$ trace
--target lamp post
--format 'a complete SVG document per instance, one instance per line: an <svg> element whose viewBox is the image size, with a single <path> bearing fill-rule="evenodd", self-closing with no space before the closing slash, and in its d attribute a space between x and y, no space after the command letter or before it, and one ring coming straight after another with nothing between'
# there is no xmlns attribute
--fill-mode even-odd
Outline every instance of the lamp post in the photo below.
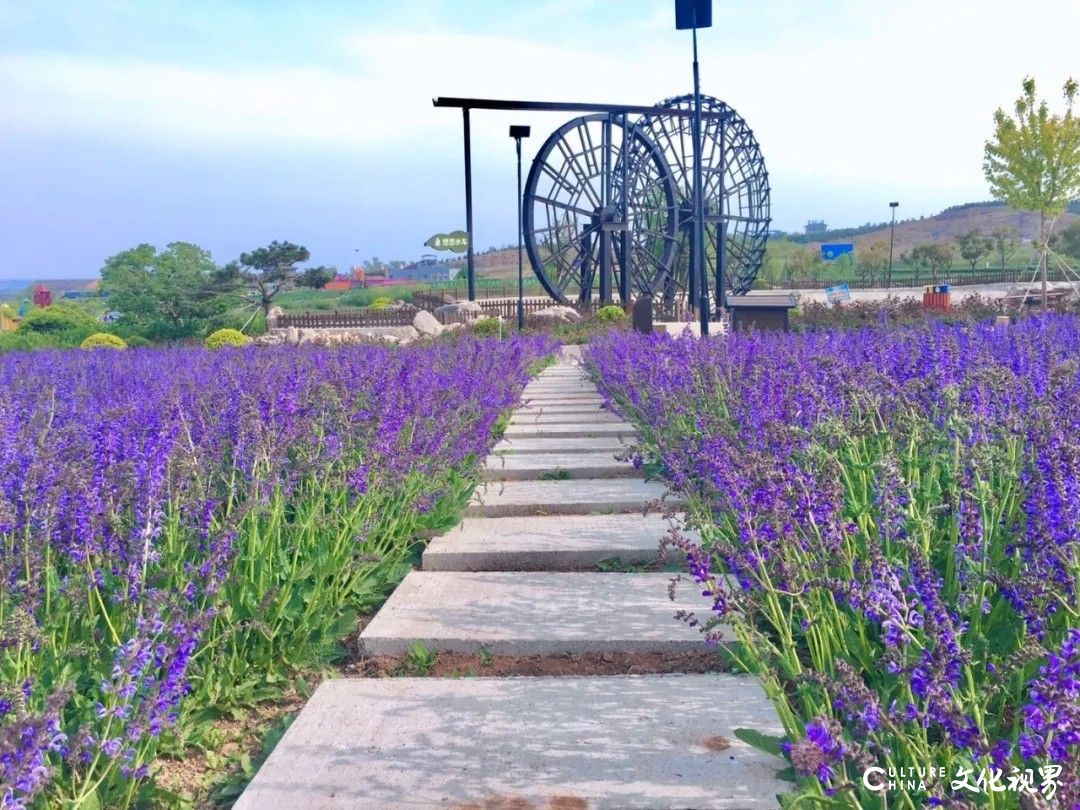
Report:
<svg viewBox="0 0 1080 810"><path fill-rule="evenodd" d="M889 261L888 270L886 281L886 289L891 289L891 283L893 264L893 253L895 226L896 209L900 203L891 201L889 204L892 212L890 236Z"/></svg>
<svg viewBox="0 0 1080 810"><path fill-rule="evenodd" d="M698 303L701 333L705 337L709 332L709 300L704 258L704 207L702 173L701 101L697 40L697 29L711 27L712 0L675 0L676 12L676 30L692 29L693 55L694 110L692 128L694 160L693 165L693 198L694 216L692 262L691 271L699 281L698 287L699 299Z"/></svg>
<svg viewBox="0 0 1080 810"><path fill-rule="evenodd" d="M522 125L510 125L509 134L516 142L517 169L517 212L518 234L518 286L517 323L519 332L524 330L523 275L523 232L522 199L522 163L521 140L530 136L530 127Z"/></svg>

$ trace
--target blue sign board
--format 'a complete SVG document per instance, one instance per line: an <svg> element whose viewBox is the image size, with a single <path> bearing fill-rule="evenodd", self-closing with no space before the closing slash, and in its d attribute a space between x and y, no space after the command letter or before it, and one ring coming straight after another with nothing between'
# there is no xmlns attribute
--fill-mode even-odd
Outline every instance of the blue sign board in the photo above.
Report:
<svg viewBox="0 0 1080 810"><path fill-rule="evenodd" d="M847 283L842 283L837 285L825 288L826 299L828 303L839 303L852 300L849 287Z"/></svg>
<svg viewBox="0 0 1080 810"><path fill-rule="evenodd" d="M823 243L820 248L822 257L825 261L831 261L836 259L845 254L853 253L854 247L854 243Z"/></svg>

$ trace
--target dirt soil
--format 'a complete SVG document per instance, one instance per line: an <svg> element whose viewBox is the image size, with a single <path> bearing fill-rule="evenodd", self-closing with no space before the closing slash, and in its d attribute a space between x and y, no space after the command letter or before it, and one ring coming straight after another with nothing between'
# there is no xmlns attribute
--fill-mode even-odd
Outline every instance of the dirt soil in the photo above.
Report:
<svg viewBox="0 0 1080 810"><path fill-rule="evenodd" d="M524 656L483 656L475 654L440 653L432 666L419 672L402 657L358 658L343 667L340 673L346 677L388 677L411 676L451 677L556 676L585 676L686 673L697 674L726 671L728 667L718 653L707 650L682 653L605 653L585 655Z"/></svg>

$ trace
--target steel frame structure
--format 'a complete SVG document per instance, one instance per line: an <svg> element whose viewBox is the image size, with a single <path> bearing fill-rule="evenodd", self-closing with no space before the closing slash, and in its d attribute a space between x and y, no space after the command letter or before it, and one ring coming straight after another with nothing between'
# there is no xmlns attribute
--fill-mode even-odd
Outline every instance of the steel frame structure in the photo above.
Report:
<svg viewBox="0 0 1080 810"><path fill-rule="evenodd" d="M585 113L556 129L537 153L524 194L522 221L530 263L543 286L555 300L570 301L569 291L576 286L577 300L591 299L595 280L601 301L611 301L616 293L625 306L637 295L663 295L668 301L685 291L693 308L697 299L697 282L692 273L693 216L690 163L696 150L685 148L693 113L692 96L681 96L650 106L436 97L432 105L463 110L468 298L475 301L470 110L475 109L513 111ZM759 270L769 223L767 172L752 133L741 118L721 101L707 97L702 116L705 214L706 265L711 254L714 279L732 267L730 288L738 295L746 291ZM714 283L717 309L724 307L724 284Z"/></svg>

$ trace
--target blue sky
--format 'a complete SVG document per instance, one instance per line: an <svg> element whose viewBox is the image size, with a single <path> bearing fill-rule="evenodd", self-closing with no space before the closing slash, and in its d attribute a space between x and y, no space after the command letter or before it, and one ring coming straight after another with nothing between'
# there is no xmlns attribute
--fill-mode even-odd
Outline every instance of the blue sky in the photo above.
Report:
<svg viewBox="0 0 1080 810"><path fill-rule="evenodd" d="M307 245L315 262L347 267L358 247L361 257L414 258L430 235L464 225L460 114L431 108L437 95L649 103L690 90L689 34L673 30L673 0L391 0L342 2L91 0L80 2L0 0L0 213L9 250L0 278L94 276L107 256L140 242L195 241L223 262L276 237ZM987 198L980 155L995 106L1010 106L1026 73L1056 102L1065 76L1080 72L1076 54L1080 3L943 0L797 2L792 0L714 0L714 27L701 34L703 90L731 103L754 129L769 167L775 226L794 230L813 217L840 226L887 219L889 199L901 200L901 216L932 214L949 204ZM560 116L476 114L473 125L477 247L514 241L514 156L506 124L533 124L526 161Z"/></svg>

